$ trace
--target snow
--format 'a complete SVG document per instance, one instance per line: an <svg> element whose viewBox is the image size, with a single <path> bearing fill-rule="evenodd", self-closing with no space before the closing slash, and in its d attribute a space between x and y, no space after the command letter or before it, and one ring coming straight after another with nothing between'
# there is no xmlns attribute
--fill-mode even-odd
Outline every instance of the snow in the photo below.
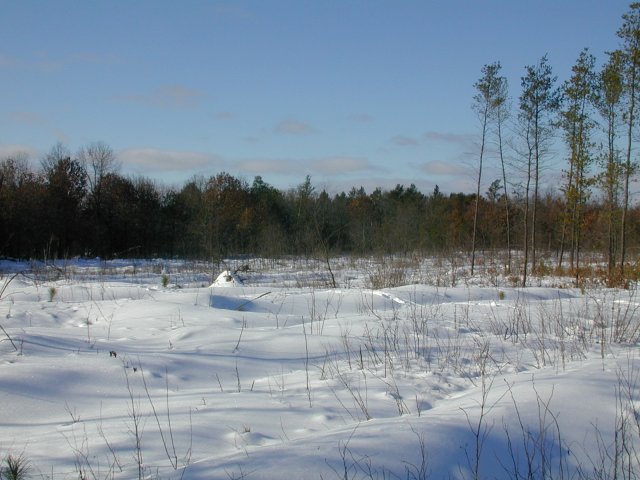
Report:
<svg viewBox="0 0 640 480"><path fill-rule="evenodd" d="M593 471L613 441L617 423L637 411L640 361L633 331L640 323L637 290L557 288L543 285L521 289L479 277L451 286L425 282L379 289L367 287L368 268L347 263L334 269L341 288L327 289L321 266L305 265L299 259L277 264L264 261L245 273L222 267L217 273L172 261L76 261L58 269L60 277L43 279L34 273L0 278L0 326L0 425L0 457L23 454L37 478L137 478L139 458L145 478L221 479L342 478L473 478L476 467L480 478L514 478L531 464L548 470L551 477ZM33 265L1 262L3 272L18 272ZM163 288L162 274L171 276L169 284ZM612 342L614 334L627 341Z"/></svg>
<svg viewBox="0 0 640 480"><path fill-rule="evenodd" d="M218 276L211 286L214 287L227 287L240 286L243 284L242 280L238 276L238 275L227 270L225 270Z"/></svg>

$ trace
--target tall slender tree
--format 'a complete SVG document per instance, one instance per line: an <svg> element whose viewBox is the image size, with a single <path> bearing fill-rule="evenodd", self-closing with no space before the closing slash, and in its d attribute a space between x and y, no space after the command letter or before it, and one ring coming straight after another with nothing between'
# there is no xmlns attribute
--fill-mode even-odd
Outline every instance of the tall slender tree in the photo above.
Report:
<svg viewBox="0 0 640 480"><path fill-rule="evenodd" d="M617 33L623 44L622 48L624 63L624 83L627 105L625 116L627 131L627 141L625 159L622 165L623 179L623 191L620 236L620 274L624 277L624 266L626 258L627 242L627 228L630 197L630 182L636 166L632 159L634 128L636 124L636 109L638 86L640 79L640 3L635 2L630 5L630 11L623 15L623 24Z"/></svg>
<svg viewBox="0 0 640 480"><path fill-rule="evenodd" d="M543 160L548 151L547 145L553 134L552 125L553 116L559 105L559 97L558 92L554 87L557 77L552 74L552 69L545 54L537 65L525 67L526 75L522 77L522 92L520 98L520 116L525 129L525 137L527 141L527 186L533 181L533 197L531 201L531 216L529 220L528 209L529 199L525 198L527 205L525 216L525 227L523 285L527 283L527 265L529 261L529 244L526 236L530 234L531 242L530 249L532 270L535 274L536 262L537 211L539 198L540 175ZM529 187L525 195L529 196Z"/></svg>
<svg viewBox="0 0 640 480"><path fill-rule="evenodd" d="M504 192L503 196L505 211L506 240L507 254L507 272L510 272L512 262L510 201L506 171L504 150L503 129L505 123L509 117L510 111L508 89L508 80L503 76L496 77L497 85L494 108L495 112L495 117L496 139L501 169Z"/></svg>
<svg viewBox="0 0 640 480"><path fill-rule="evenodd" d="M481 137L475 202L474 209L472 241L471 273L473 276L475 264L477 243L478 219L480 200L480 191L482 178L483 164L485 154L488 132L490 124L495 116L496 109L500 102L499 98L501 81L499 79L499 72L501 67L499 61L482 67L482 76L474 85L477 92L474 98L473 109L478 116L481 129Z"/></svg>
<svg viewBox="0 0 640 480"><path fill-rule="evenodd" d="M613 280L617 253L617 241L620 223L619 218L620 213L619 204L620 182L620 154L617 144L618 137L617 133L622 115L621 111L623 94L623 55L620 49L609 53L609 59L600 72L598 80L597 97L596 105L599 112L604 121L603 127L606 134L606 144L603 150L603 172L600 183L604 192L606 214L607 218L607 272L610 283Z"/></svg>
<svg viewBox="0 0 640 480"><path fill-rule="evenodd" d="M595 57L585 49L580 54L575 64L572 68L572 77L562 85L563 107L560 113L560 124L564 132L564 137L569 153L569 167L566 173L567 181L564 190L567 210L563 224L563 230L559 263L562 263L565 236L568 229L570 240L570 266L575 269L577 281L579 273L581 242L584 209L593 180L589 175L589 170L593 162L593 152L592 132L595 126L592 116L592 108L595 103L596 76L595 71Z"/></svg>

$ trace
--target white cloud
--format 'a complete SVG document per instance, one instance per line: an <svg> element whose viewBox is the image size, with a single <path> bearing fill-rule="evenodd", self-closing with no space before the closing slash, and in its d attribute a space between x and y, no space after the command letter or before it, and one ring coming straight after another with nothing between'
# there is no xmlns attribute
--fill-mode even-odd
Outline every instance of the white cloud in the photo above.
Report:
<svg viewBox="0 0 640 480"><path fill-rule="evenodd" d="M219 166L223 163L220 157L216 155L198 152L170 150L165 150L150 148L131 148L118 152L118 159L122 162L123 168L133 170L139 173L182 172L193 170L201 170L214 167Z"/></svg>

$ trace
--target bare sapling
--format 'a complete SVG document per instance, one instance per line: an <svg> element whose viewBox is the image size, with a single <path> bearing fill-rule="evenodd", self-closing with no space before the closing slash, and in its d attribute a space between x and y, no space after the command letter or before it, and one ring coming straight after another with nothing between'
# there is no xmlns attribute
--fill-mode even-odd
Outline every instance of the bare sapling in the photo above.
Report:
<svg viewBox="0 0 640 480"><path fill-rule="evenodd" d="M640 341L640 316L639 312L640 307L640 303L637 298L637 290L630 289L625 292L628 297L621 298L625 291L619 291L617 296L613 299L611 309L611 321L613 328L613 338L616 343L627 343L634 344Z"/></svg>
<svg viewBox="0 0 640 480"><path fill-rule="evenodd" d="M240 344L241 342L242 336L247 325L246 319L243 318L238 340L234 349L233 348L233 353L235 353L239 351Z"/></svg>
<svg viewBox="0 0 640 480"><path fill-rule="evenodd" d="M414 462L404 461L407 475L406 476L407 480L427 480L429 477L428 454L426 448L425 436L424 433L416 431L412 425L411 429L417 438L419 449L419 453L418 462L412 463Z"/></svg>
<svg viewBox="0 0 640 480"><path fill-rule="evenodd" d="M109 451L111 456L110 467L110 471L116 471L116 467L119 472L123 472L123 466L118 456L114 447L107 437L104 431L103 424L102 407L101 405L100 418L97 427L97 431L100 438L103 440Z"/></svg>
<svg viewBox="0 0 640 480"><path fill-rule="evenodd" d="M87 480L91 479L96 480L101 479L103 471L101 472L93 454L90 452L89 443L89 438L85 425L82 425L82 434L79 439L74 429L72 437L62 434L72 451L74 456L74 465L80 479ZM113 475L114 464L112 463L105 479Z"/></svg>
<svg viewBox="0 0 640 480"><path fill-rule="evenodd" d="M535 393L537 406L537 425L532 426L527 423L517 402L511 385L507 384L507 391L510 395L518 423L520 448L516 447L514 443L516 439L512 437L508 427L504 427L508 453L510 458L510 465L503 464L506 473L512 478L552 480L559 479L572 478L569 471L568 458L570 451L563 441L557 414L551 408L554 391L553 387L547 398L543 398L538 391L532 376L532 387Z"/></svg>
<svg viewBox="0 0 640 480"><path fill-rule="evenodd" d="M400 416L411 413L402 396L396 381L394 377L390 376L388 380L382 380L388 388L387 394L394 399L398 411L398 415Z"/></svg>
<svg viewBox="0 0 640 480"><path fill-rule="evenodd" d="M469 427L473 436L473 447L470 452L468 447L465 452L468 465L472 472L474 480L481 480L481 462L483 449L487 438L493 428L493 422L489 424L488 417L491 412L504 396L506 392L490 403L488 398L496 376L489 372L490 348L489 342L481 343L476 359L480 377L480 399L476 401L478 412L476 419L472 418L470 411L465 408L461 408L466 418Z"/></svg>
<svg viewBox="0 0 640 480"><path fill-rule="evenodd" d="M640 377L630 357L625 369L619 368L617 373L616 400L615 427L614 438L607 445L603 445L604 453L600 455L606 458L606 470L612 474L611 478L619 478L625 480L636 479L640 468L640 412L638 408Z"/></svg>
<svg viewBox="0 0 640 480"><path fill-rule="evenodd" d="M13 275L4 281L3 285L0 289L0 302L5 298L5 294L6 290L9 285L15 278L21 274L21 271ZM13 347L15 351L19 350L15 343L13 339L0 323L0 329L7 338Z"/></svg>
<svg viewBox="0 0 640 480"><path fill-rule="evenodd" d="M312 403L310 383L309 368L309 351L307 334L304 320L303 316L302 321L303 332L305 344L305 364L306 386L307 395L309 406L309 408L312 408Z"/></svg>
<svg viewBox="0 0 640 480"><path fill-rule="evenodd" d="M368 403L368 389L366 373L364 370L360 371L356 374L347 374L340 372L338 366L336 365L335 377L350 395L354 404L368 422L372 418L369 412ZM348 412L351 417L355 420L355 416L351 412L351 410L347 408L339 397L338 393L334 389L333 391L334 395L343 408ZM358 385L354 385L352 379L353 375L358 375ZM364 385L364 397L360 383L360 377L361 375Z"/></svg>
<svg viewBox="0 0 640 480"><path fill-rule="evenodd" d="M138 480L143 480L145 468L143 459L142 446L142 439L144 428L143 417L140 410L140 398L135 396L128 374L127 367L125 366L124 371L126 386L129 397L129 411L128 413L132 423L129 426L129 433L134 440L134 460L136 464Z"/></svg>

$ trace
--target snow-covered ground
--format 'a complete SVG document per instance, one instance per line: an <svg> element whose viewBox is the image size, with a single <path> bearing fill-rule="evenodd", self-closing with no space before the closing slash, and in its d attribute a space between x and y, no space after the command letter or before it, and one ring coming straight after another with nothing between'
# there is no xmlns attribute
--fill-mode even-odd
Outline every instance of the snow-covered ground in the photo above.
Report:
<svg viewBox="0 0 640 480"><path fill-rule="evenodd" d="M158 478L210 479L559 478L626 478L613 469L628 466L638 475L640 359L638 349L640 300L635 290L557 288L561 280L539 280L539 286L516 288L507 279L487 276L464 280L460 273L435 267L409 270L346 262L333 266L339 288L329 288L323 262L249 260L226 272L183 262L78 262L11 277L33 265L2 262L0 329L0 458L21 455L29 462L31 477L63 479Z"/></svg>

